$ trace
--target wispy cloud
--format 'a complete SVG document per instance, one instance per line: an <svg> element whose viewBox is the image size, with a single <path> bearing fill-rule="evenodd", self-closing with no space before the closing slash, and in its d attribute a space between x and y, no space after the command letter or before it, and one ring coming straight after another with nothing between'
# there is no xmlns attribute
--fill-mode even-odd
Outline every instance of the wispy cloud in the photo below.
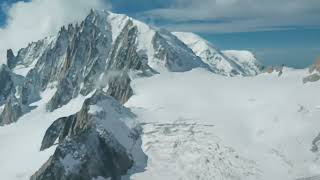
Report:
<svg viewBox="0 0 320 180"><path fill-rule="evenodd" d="M268 30L269 29L274 30L274 26L278 29L282 27L287 28L287 26L314 26L319 27L320 23L319 19L320 15L320 0L235 0L173 0L171 5L167 8L155 9L139 13L137 16L150 21L160 21L175 22L166 24L170 29L177 30L200 32L242 32ZM210 21L216 21L223 20L227 19L230 21L219 23L197 23L197 27L193 21L203 20ZM185 23L178 23L180 22L187 22Z"/></svg>

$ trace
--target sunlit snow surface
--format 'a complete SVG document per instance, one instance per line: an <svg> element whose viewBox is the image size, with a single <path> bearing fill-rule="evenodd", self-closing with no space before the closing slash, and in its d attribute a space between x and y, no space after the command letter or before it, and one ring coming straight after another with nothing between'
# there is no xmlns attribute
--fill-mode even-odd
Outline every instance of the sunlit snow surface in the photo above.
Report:
<svg viewBox="0 0 320 180"><path fill-rule="evenodd" d="M297 70L285 69L283 76L279 77L275 74L262 74L256 77L239 77L231 78L215 75L199 69L184 73L170 73L157 75L153 77L135 80L132 84L135 94L126 105L132 109L143 123L144 130L143 141L144 150L148 157L148 166L145 172L134 175L133 179L141 180L148 179L170 179L179 180L210 179L225 180L229 179L254 180L262 179L267 180L289 180L320 175L320 162L316 160L316 155L310 151L312 141L320 131L320 112L319 108L320 102L320 82L303 84L301 80L306 70Z"/></svg>
<svg viewBox="0 0 320 180"><path fill-rule="evenodd" d="M193 180L197 179L210 180L292 180L304 177L316 176L320 174L320 162L316 160L317 155L310 151L312 141L320 131L320 82L303 84L301 79L306 75L306 70L297 70L285 69L283 75L279 77L275 74L262 74L256 77L223 77L200 69L196 69L189 72L181 73L163 73L147 78L141 78L133 80L132 85L135 95L125 104L138 116L143 128L143 149L148 156L148 164L145 171L130 177L135 180L161 180L165 179L176 180ZM67 105L51 113L45 111L45 104L54 93L54 89L42 93L43 100L35 103L38 107L21 118L17 123L0 128L0 180L27 180L49 157L53 153L54 147L44 152L39 152L40 145L45 131L55 119L72 114L80 110L85 97L79 97L73 100Z"/></svg>

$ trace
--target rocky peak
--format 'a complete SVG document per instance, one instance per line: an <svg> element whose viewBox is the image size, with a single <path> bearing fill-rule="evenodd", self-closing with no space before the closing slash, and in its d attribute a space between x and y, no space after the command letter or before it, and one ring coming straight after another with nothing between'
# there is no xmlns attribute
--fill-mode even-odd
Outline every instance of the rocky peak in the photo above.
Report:
<svg viewBox="0 0 320 180"><path fill-rule="evenodd" d="M12 50L13 49L8 49L7 52L7 64L10 69L14 68L15 64L17 63L16 60L16 59Z"/></svg>

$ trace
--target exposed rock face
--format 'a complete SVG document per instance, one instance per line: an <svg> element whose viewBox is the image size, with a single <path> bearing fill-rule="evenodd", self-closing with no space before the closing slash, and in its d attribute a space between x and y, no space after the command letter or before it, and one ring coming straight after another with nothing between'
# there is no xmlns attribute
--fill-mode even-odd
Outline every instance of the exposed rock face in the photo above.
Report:
<svg viewBox="0 0 320 180"><path fill-rule="evenodd" d="M14 68L17 62L17 61L12 50L13 49L9 49L8 51L7 49L7 64L10 69Z"/></svg>
<svg viewBox="0 0 320 180"><path fill-rule="evenodd" d="M3 111L2 112L0 116L0 126L1 126L12 123L17 121L18 119L22 114L22 108L18 101L14 96L10 96L8 99Z"/></svg>
<svg viewBox="0 0 320 180"><path fill-rule="evenodd" d="M317 73L313 74L312 74L304 78L303 79L303 83L311 82L315 82L319 80L320 80L320 74L315 74Z"/></svg>
<svg viewBox="0 0 320 180"><path fill-rule="evenodd" d="M137 29L130 20L129 20L124 28L113 44L113 47L111 44L111 31L109 30L102 31L99 26L104 22L95 22L98 21L106 20L96 12L92 12L81 25L81 29L91 28L96 26L95 30L86 30L89 32L96 32L90 36L87 34L81 34L80 39L83 35L84 41L75 41L73 45L67 50L67 56L63 67L64 71L61 73L66 75L61 80L58 86L58 89L55 95L48 104L48 109L51 111L67 103L79 94L86 95L107 82L99 82L106 80L106 78L98 79L101 77L108 76L118 71L127 71L131 70L140 71L144 74L151 74L154 72L147 64L146 56L138 54L136 45ZM105 35L101 38L103 32ZM87 57L87 60L82 58ZM84 85L80 87L81 83Z"/></svg>
<svg viewBox="0 0 320 180"><path fill-rule="evenodd" d="M122 72L118 74L110 75L109 79L109 83L107 93L111 96L113 97L121 103L123 104L127 101L128 101L131 96L133 95L133 91L130 85L131 80L126 72Z"/></svg>
<svg viewBox="0 0 320 180"><path fill-rule="evenodd" d="M28 110L29 108L22 105L20 101L13 95L10 95L8 98L3 111L2 112L0 116L0 126L13 123L17 121L19 117L21 117L24 113L28 112Z"/></svg>
<svg viewBox="0 0 320 180"><path fill-rule="evenodd" d="M51 42L51 39L49 38L45 38L45 39L30 43L27 47L20 50L18 52L17 56L13 58L15 60L11 63L11 69L17 66L19 66L26 67L31 65L35 62L42 56L45 51L47 47ZM11 54L10 51L8 55L6 56L10 58L6 61L9 62L13 59L12 58L10 59Z"/></svg>
<svg viewBox="0 0 320 180"><path fill-rule="evenodd" d="M126 175L129 169L135 165L135 159L137 155L143 154L140 145L141 141L140 136L140 128L136 125L134 120L135 116L127 109L119 104L120 103L102 91L97 91L92 97L86 100L81 110L74 115L56 120L48 129L43 140L41 150L48 148L53 145L58 137L58 146L54 154L31 178L31 180L86 180L101 177L116 180L121 179L121 176Z"/></svg>
<svg viewBox="0 0 320 180"><path fill-rule="evenodd" d="M18 97L21 93L21 87L23 83L24 79L23 77L15 74L5 65L1 65L0 70L0 106L4 105L3 111L1 112L0 117L0 126L1 126L12 123L17 121L19 117L23 115L24 112L27 112L27 108L22 105L20 100L16 98L16 94Z"/></svg>
<svg viewBox="0 0 320 180"><path fill-rule="evenodd" d="M320 139L320 132L319 135L314 139L312 143L312 147L311 151L314 152L318 152L319 151Z"/></svg>
<svg viewBox="0 0 320 180"><path fill-rule="evenodd" d="M38 74L33 68L28 74L28 75L22 86L21 93L21 100L22 104L27 105L34 102L38 100L40 100L40 92L41 86L39 82L41 81L41 77Z"/></svg>
<svg viewBox="0 0 320 180"><path fill-rule="evenodd" d="M1 65L0 70L0 105L2 105L5 101L8 96L14 91L14 84L11 73L10 69L5 65Z"/></svg>
<svg viewBox="0 0 320 180"><path fill-rule="evenodd" d="M155 58L159 59L159 63L162 63L164 67L168 68L170 71L179 72L187 71L197 67L207 67L207 65L201 61L201 59L195 55L189 47L188 47L181 41L179 39L169 32L163 29L159 30L161 31L156 32L154 36L152 41L154 50L155 50Z"/></svg>
<svg viewBox="0 0 320 180"><path fill-rule="evenodd" d="M73 34L70 39L70 43L67 48L65 60L62 66L62 71L59 76L59 82L56 94L52 98L48 105L48 109L51 111L69 102L70 100L78 95L81 89L80 85L86 80L86 84L90 87L84 86L85 90L81 91L85 94L87 94L95 88L95 84L88 85L88 82L95 82L98 80L98 76L103 72L108 54L111 48L111 32L108 27L102 27L105 20L103 17L99 16L92 11L90 14L80 26L73 27L69 25L68 34Z"/></svg>
<svg viewBox="0 0 320 180"><path fill-rule="evenodd" d="M315 62L315 65L314 63L311 67L310 65L309 72L310 74L304 78L303 79L303 83L314 82L319 81L320 79L320 60L319 60Z"/></svg>
<svg viewBox="0 0 320 180"><path fill-rule="evenodd" d="M155 71L147 64L148 62L148 58L146 54L142 52L138 52L137 44L136 44L138 36L138 30L131 20L128 20L124 28L118 37L115 41L112 51L110 54L109 60L106 69L107 72L108 70L115 71L128 71L130 70L139 71L143 74L148 75L155 73Z"/></svg>

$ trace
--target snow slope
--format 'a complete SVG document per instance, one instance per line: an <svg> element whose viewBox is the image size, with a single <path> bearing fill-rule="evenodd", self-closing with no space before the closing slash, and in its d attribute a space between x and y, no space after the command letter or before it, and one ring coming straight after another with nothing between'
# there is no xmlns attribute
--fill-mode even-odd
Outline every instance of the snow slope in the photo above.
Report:
<svg viewBox="0 0 320 180"><path fill-rule="evenodd" d="M320 131L320 112L319 107L320 99L317 95L320 89L320 82L303 84L302 79L305 70L284 69L285 73L279 78L276 73L259 75L255 77L237 77L231 78L214 75L200 69L196 69L189 72L160 74L150 78L136 79L132 84L135 94L126 105L132 108L144 125L143 146L145 152L148 156L148 166L145 172L134 175L132 179L182 179L186 180L201 179L207 180L214 179L271 180L291 180L306 177L320 175L320 163L315 154L310 151L312 141Z"/></svg>
<svg viewBox="0 0 320 180"><path fill-rule="evenodd" d="M207 41L199 36L193 33L187 32L172 32L176 36L193 50L194 53L202 59L202 61L209 65L213 72L227 76L233 76L237 75L248 76L252 76L257 75L260 71L260 65L257 60L251 52L247 51L229 50L231 51L222 51L211 43Z"/></svg>
<svg viewBox="0 0 320 180"><path fill-rule="evenodd" d="M238 64L245 73L245 74L250 75L255 75L259 73L260 71L260 66L256 58L252 52L245 50L225 50L223 51L222 51L228 58L233 60L233 61L238 63Z"/></svg>
<svg viewBox="0 0 320 180"><path fill-rule="evenodd" d="M319 162L315 154L310 151L312 140L319 134L320 102L320 97L315 95L319 92L320 82L303 84L302 80L305 70L286 69L282 76L278 77L277 73L263 74L253 77L236 77L232 78L216 75L202 69L197 69L182 73L163 73L152 77L135 79L132 83L135 95L125 104L137 115L137 119L141 121L144 133L142 137L144 151L148 156L148 163L145 171L131 176L131 179L143 180L148 179L169 179L176 180L180 179L227 180L239 179L244 180L290 180L318 175L320 171ZM21 118L18 123L0 128L0 171L1 179L20 180L26 180L44 163L53 152L54 148L44 152L39 152L40 144L45 131L52 122L59 117L69 115L79 110L85 97L80 97L73 100L67 105L51 113L45 111L45 103L54 94L55 88L43 93L44 100L34 103L39 107ZM91 110L99 111L98 106Z"/></svg>
<svg viewBox="0 0 320 180"><path fill-rule="evenodd" d="M33 104L33 105L38 107L19 119L19 123L15 123L4 127L0 127L0 179L11 180L27 180L36 171L42 166L53 153L56 148L52 148L42 152L40 150L41 142L46 130L56 118L67 116L79 111L83 103L86 98L81 96L72 100L69 104L55 111L50 113L46 111L46 104L53 95L55 91L55 87L42 93L42 100Z"/></svg>

